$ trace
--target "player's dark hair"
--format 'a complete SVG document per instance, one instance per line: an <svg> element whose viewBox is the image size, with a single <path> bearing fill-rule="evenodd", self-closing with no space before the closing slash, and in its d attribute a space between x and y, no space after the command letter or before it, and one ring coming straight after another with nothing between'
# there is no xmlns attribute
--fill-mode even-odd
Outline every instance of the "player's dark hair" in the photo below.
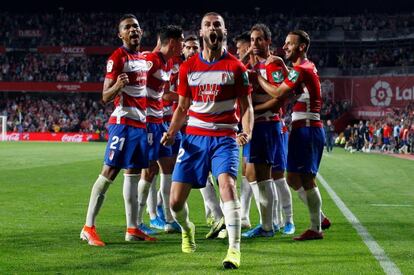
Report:
<svg viewBox="0 0 414 275"><path fill-rule="evenodd" d="M301 30L296 30L289 32L289 34L296 35L299 37L299 43L304 43L305 45L305 52L306 54L308 50L310 45L310 38L308 34L305 31Z"/></svg>
<svg viewBox="0 0 414 275"><path fill-rule="evenodd" d="M136 20L138 21L136 16L132 14L125 14L120 18L118 26L122 21L125 21L123 20L127 19L131 18Z"/></svg>
<svg viewBox="0 0 414 275"><path fill-rule="evenodd" d="M234 43L237 44L237 42L245 42L250 43L250 32L248 31L246 31L236 36L233 40Z"/></svg>
<svg viewBox="0 0 414 275"><path fill-rule="evenodd" d="M183 33L183 31L181 27L176 25L166 25L168 26L161 27L161 28L158 33L159 37L160 37L161 45L165 45L168 43L169 39L178 39L182 37Z"/></svg>
<svg viewBox="0 0 414 275"><path fill-rule="evenodd" d="M256 31L260 31L263 32L265 40L269 41L270 39L271 41L271 32L267 25L261 23L257 23L259 24L256 24L252 27L250 32Z"/></svg>
<svg viewBox="0 0 414 275"><path fill-rule="evenodd" d="M193 35L189 35L184 38L184 42L190 41L194 41L199 42L198 38L197 36L192 34Z"/></svg>

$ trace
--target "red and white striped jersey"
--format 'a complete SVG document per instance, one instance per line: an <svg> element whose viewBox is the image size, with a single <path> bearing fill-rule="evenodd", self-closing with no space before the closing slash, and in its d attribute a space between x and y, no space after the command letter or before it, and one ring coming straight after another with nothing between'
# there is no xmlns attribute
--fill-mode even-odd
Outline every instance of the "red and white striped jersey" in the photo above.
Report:
<svg viewBox="0 0 414 275"><path fill-rule="evenodd" d="M253 105L256 105L264 103L272 99L272 96L265 92L259 84L257 78L251 78L251 82L253 90L252 95L252 99ZM281 121L278 113L274 113L269 110L263 113L254 113L255 122L277 121ZM269 66L265 66L265 61L261 62L257 62L251 69L255 71L261 75L265 79L271 81L268 74ZM276 69L273 65L269 68ZM281 76L283 82L283 73ZM280 71L282 71L279 66ZM277 72L273 71L275 73ZM272 75L272 73L269 74Z"/></svg>
<svg viewBox="0 0 414 275"><path fill-rule="evenodd" d="M123 124L141 128L146 128L147 102L147 93L146 88L148 67L144 57L140 52L132 52L124 47L120 47L112 53L107 62L105 77L116 81L118 76L122 73L126 73L128 76L129 82L114 99L115 110L114 110L109 119L109 124Z"/></svg>
<svg viewBox="0 0 414 275"><path fill-rule="evenodd" d="M163 123L163 108L162 97L165 88L169 81L170 77L170 71L172 67L171 59L169 60L165 60L161 52L152 52L145 55L149 69L147 83L147 122L156 123Z"/></svg>
<svg viewBox="0 0 414 275"><path fill-rule="evenodd" d="M180 56L181 57L173 58L173 65L171 70L169 86L169 92L177 93L178 83L178 78L179 68L180 66L183 62L184 61L182 57ZM178 104L179 103L175 101L171 101L163 100L163 121L166 122L171 122L172 116Z"/></svg>
<svg viewBox="0 0 414 275"><path fill-rule="evenodd" d="M292 127L307 127L311 126L316 127L321 127L323 126L320 120L320 114L322 103L321 90L319 78L316 67L315 67L314 63L306 59L300 65L296 66L289 72L288 77L284 81L289 87L293 89L298 97L293 107L292 120Z"/></svg>
<svg viewBox="0 0 414 275"><path fill-rule="evenodd" d="M219 60L210 63L202 58L202 53L192 57L181 65L179 75L178 95L188 97L192 100L188 115L189 115L185 131L187 134L207 136L234 136L238 128L239 119L236 114L237 103L237 99L250 93L248 77L245 66L226 50Z"/></svg>

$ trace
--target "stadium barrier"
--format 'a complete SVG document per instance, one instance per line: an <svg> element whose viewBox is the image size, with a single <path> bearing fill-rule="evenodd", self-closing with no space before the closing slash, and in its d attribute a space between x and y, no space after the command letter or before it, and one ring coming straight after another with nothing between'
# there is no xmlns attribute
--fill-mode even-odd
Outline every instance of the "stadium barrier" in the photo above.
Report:
<svg viewBox="0 0 414 275"><path fill-rule="evenodd" d="M94 133L88 134L90 133L61 133L39 132L21 132L23 133L15 132L7 132L5 141L44 141L67 142L76 142L81 143L79 142L99 141L101 137L99 134Z"/></svg>

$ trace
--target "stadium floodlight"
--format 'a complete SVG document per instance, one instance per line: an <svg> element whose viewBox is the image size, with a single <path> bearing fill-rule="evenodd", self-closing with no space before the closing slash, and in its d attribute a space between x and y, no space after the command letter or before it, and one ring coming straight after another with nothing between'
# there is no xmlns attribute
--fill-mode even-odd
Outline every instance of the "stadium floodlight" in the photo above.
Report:
<svg viewBox="0 0 414 275"><path fill-rule="evenodd" d="M0 118L1 129L0 130L0 139L1 141L5 141L7 137L7 116L3 115L1 115Z"/></svg>

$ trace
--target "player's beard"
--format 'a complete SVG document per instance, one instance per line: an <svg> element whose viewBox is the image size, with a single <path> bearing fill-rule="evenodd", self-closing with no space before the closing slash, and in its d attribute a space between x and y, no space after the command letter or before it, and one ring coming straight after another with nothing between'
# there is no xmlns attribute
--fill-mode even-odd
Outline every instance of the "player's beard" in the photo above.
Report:
<svg viewBox="0 0 414 275"><path fill-rule="evenodd" d="M203 40L206 47L213 51L215 51L222 47L222 44L224 39L224 35L222 34L217 34L217 33L214 35L210 34L205 36L203 36Z"/></svg>

